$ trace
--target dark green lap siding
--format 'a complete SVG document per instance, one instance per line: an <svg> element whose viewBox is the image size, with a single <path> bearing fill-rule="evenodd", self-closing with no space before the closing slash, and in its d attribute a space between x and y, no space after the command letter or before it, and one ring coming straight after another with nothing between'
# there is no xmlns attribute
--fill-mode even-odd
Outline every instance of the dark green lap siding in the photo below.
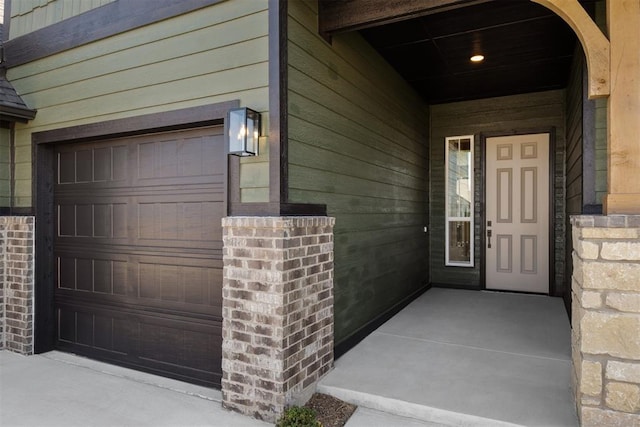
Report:
<svg viewBox="0 0 640 427"><path fill-rule="evenodd" d="M428 240L423 228L428 219L428 109L416 95L376 53L356 33L335 36L330 46L317 35L317 2L289 2L289 151L289 198L291 202L327 204L328 215L335 217L335 338L338 345L428 283Z"/></svg>

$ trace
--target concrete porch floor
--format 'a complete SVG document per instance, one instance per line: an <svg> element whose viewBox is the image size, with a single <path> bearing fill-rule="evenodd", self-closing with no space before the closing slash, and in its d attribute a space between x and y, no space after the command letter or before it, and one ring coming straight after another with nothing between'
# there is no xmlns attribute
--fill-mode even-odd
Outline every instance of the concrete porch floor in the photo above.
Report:
<svg viewBox="0 0 640 427"><path fill-rule="evenodd" d="M420 420L426 425L440 424L451 426L530 426L561 427L578 425L571 387L570 325L561 299L534 295L469 291L435 288L427 292L336 361L334 370L321 381L319 391L368 408Z"/></svg>

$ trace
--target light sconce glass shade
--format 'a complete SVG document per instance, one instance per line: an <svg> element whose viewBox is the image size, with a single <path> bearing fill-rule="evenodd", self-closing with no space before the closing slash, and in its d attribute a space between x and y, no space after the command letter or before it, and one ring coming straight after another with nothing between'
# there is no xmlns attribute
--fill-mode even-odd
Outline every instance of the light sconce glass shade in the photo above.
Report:
<svg viewBox="0 0 640 427"><path fill-rule="evenodd" d="M229 110L228 119L228 138L229 154L240 156L254 156L258 154L258 144L261 126L260 120L262 116L257 112L248 108L238 108Z"/></svg>

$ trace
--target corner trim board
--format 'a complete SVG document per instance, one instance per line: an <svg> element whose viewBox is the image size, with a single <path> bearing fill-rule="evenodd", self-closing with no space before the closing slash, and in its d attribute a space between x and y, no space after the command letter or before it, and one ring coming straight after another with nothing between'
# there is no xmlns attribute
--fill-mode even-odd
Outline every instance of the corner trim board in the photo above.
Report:
<svg viewBox="0 0 640 427"><path fill-rule="evenodd" d="M288 134L287 117L288 113L287 104L288 100L287 95L287 31L288 5L287 0L269 0L269 34L268 38L269 50L269 128L269 203L286 203L288 199Z"/></svg>

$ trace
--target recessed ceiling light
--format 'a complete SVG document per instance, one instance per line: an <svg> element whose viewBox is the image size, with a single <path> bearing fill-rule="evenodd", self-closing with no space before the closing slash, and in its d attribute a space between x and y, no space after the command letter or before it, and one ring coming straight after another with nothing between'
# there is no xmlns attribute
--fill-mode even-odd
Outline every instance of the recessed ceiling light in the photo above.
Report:
<svg viewBox="0 0 640 427"><path fill-rule="evenodd" d="M471 57L470 60L473 62L479 62L483 61L485 57L482 55L478 54Z"/></svg>

